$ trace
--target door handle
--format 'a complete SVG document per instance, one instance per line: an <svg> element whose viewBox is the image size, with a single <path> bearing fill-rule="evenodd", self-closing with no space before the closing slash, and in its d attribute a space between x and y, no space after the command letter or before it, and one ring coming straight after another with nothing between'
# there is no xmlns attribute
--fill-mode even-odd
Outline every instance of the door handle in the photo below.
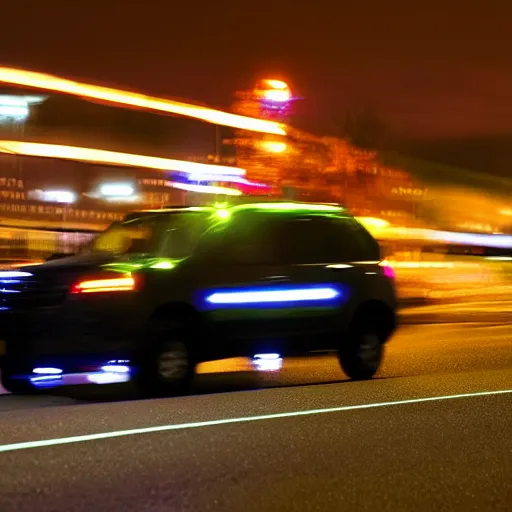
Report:
<svg viewBox="0 0 512 512"><path fill-rule="evenodd" d="M278 275L274 276L267 276L261 279L260 280L260 281L272 283L280 283L289 282L290 280L291 279L287 276L283 276Z"/></svg>

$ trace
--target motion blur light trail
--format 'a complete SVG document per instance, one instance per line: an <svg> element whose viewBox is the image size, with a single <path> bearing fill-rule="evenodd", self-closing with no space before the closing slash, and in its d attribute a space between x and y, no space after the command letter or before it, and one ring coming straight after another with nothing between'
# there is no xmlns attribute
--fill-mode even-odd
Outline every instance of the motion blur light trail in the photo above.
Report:
<svg viewBox="0 0 512 512"><path fill-rule="evenodd" d="M177 171L187 173L212 174L234 176L244 176L246 170L236 167L201 163L134 154L117 152L83 147L27 142L10 140L0 140L0 153L14 154L28 156L65 159L96 163L146 168L167 171Z"/></svg>
<svg viewBox="0 0 512 512"><path fill-rule="evenodd" d="M232 424L307 416L366 409L415 404L448 400L489 396L497 395L512 394L512 388L507 390L489 391L450 395L366 404L299 411L262 415L246 417L230 418L216 420L169 425L158 426L85 435L43 440L0 445L0 452L9 452L34 448L40 448L113 438L178 430L183 430Z"/></svg>
<svg viewBox="0 0 512 512"><path fill-rule="evenodd" d="M223 187L210 185L189 184L176 182L172 182L172 187L178 189L191 192L204 193L224 195L237 196L242 195L241 191L237 189Z"/></svg>
<svg viewBox="0 0 512 512"><path fill-rule="evenodd" d="M68 94L75 96L103 101L116 104L170 113L203 120L210 123L257 132L281 135L286 135L285 126L275 122L238 115L200 106L183 103L165 99L147 96L141 94L78 82L46 74L12 68L0 67L0 82Z"/></svg>
<svg viewBox="0 0 512 512"><path fill-rule="evenodd" d="M441 231L429 229L397 227L392 226L386 227L383 226L378 235L384 240L419 240L453 244L481 246L504 249L512 249L512 235L473 233Z"/></svg>
<svg viewBox="0 0 512 512"><path fill-rule="evenodd" d="M225 304L246 304L244 305L267 303L288 303L331 300L337 298L341 293L333 287L327 287L309 286L300 288L266 288L254 289L249 287L245 289L220 291L210 294L206 299L207 302L220 305Z"/></svg>

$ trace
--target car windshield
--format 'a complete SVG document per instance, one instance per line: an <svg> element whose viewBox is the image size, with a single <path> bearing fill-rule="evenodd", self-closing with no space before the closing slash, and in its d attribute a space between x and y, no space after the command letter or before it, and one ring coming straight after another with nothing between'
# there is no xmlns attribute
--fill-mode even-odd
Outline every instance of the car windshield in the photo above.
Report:
<svg viewBox="0 0 512 512"><path fill-rule="evenodd" d="M109 252L119 254L153 255L170 258L181 258L191 255L199 239L210 225L209 215L201 212L189 213L159 214L145 216L111 225L106 231L99 235L87 249L91 252Z"/></svg>

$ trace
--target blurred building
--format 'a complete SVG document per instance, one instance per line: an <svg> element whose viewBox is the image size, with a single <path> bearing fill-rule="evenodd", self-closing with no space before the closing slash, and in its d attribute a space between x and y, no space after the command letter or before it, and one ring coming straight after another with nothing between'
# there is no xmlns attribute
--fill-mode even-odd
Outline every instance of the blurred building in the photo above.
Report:
<svg viewBox="0 0 512 512"><path fill-rule="evenodd" d="M275 123L238 116L206 107L160 98L151 98L133 93L80 83L46 75L7 68L0 68L0 123L0 224L12 226L77 229L100 229L123 216L126 211L136 208L152 208L202 201L197 196L213 197L266 192L269 186L248 181L243 170L236 167L236 153L233 145L223 144L222 140L229 139L234 127L263 133L280 131Z"/></svg>
<svg viewBox="0 0 512 512"><path fill-rule="evenodd" d="M428 192L416 206L416 214L427 226L438 229L479 233L512 233L512 180L483 173L461 169L437 163L429 162L394 153L380 153L379 160L385 165L402 169L415 177L416 182L422 183Z"/></svg>
<svg viewBox="0 0 512 512"><path fill-rule="evenodd" d="M156 208L171 204L211 201L218 197L243 194L273 195L302 200L343 203L359 216L380 218L398 225L490 233L511 231L512 225L512 183L504 179L497 181L471 173L359 148L342 139L317 136L294 127L294 106L297 99L289 85L279 80L262 80L250 90L236 92L232 110L235 114L161 98L153 98L6 68L0 69L0 133L0 224L75 229L100 229L132 208Z"/></svg>
<svg viewBox="0 0 512 512"><path fill-rule="evenodd" d="M293 127L293 105L294 97L289 87L281 81L268 80L258 83L253 90L236 92L232 111L244 115L263 116L286 124L286 136L273 136L235 131L235 137L227 142L235 146L238 165L246 169L248 178L255 180L269 182L275 190L297 199L343 203L358 215L376 216L405 223L412 223L417 216L418 204L426 197L427 189L413 179L411 173L381 164L376 153L356 147L341 139L330 137L319 137ZM268 96L277 98L269 106ZM279 88L273 87L276 82Z"/></svg>

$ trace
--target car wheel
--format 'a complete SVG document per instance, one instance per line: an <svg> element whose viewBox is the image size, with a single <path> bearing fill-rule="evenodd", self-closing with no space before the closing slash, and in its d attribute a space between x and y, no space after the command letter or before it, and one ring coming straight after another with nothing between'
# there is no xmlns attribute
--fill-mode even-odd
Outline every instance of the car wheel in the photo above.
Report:
<svg viewBox="0 0 512 512"><path fill-rule="evenodd" d="M338 351L338 356L341 367L350 379L355 380L363 380L370 379L375 375L379 368L383 359L384 351L384 347L377 327L371 325L371 319L361 318L355 321L342 341L342 344Z"/></svg>
<svg viewBox="0 0 512 512"><path fill-rule="evenodd" d="M194 376L196 363L191 348L191 343L187 340L183 329L173 326L163 326L151 327L148 341L150 345L143 355L135 378L137 386L145 396L162 397L184 394L188 390Z"/></svg>

